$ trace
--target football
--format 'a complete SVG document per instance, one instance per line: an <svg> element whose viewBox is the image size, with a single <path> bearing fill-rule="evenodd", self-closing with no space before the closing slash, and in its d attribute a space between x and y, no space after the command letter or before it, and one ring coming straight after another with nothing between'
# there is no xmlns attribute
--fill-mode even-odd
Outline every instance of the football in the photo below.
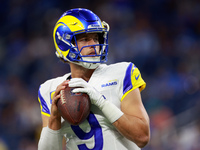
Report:
<svg viewBox="0 0 200 150"><path fill-rule="evenodd" d="M74 88L67 87L63 90L61 90L61 98L58 100L57 105L58 108L63 119L72 125L78 125L84 121L87 117L89 115L91 106L91 102L88 95L85 93L73 93L71 92Z"/></svg>

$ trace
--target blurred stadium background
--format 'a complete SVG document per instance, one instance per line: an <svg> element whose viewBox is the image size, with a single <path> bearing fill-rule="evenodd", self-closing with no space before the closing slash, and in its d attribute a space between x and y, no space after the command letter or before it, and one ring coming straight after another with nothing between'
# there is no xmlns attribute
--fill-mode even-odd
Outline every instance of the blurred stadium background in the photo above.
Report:
<svg viewBox="0 0 200 150"><path fill-rule="evenodd" d="M36 150L41 128L40 106L37 100L37 92L40 84L50 78L62 75L66 72L69 72L69 67L58 60L54 53L55 51L52 39L52 32L54 25L63 12L72 8L82 7L90 9L96 13L102 19L109 23L111 28L109 42L110 46L109 51L109 59L108 64L123 61L130 61L136 64L142 73L144 79L147 83L147 87L142 93L143 101L151 120L151 141L144 150L200 150L200 0L124 0L102 0L98 2L91 0L1 0L0 3L0 108L0 150Z"/></svg>

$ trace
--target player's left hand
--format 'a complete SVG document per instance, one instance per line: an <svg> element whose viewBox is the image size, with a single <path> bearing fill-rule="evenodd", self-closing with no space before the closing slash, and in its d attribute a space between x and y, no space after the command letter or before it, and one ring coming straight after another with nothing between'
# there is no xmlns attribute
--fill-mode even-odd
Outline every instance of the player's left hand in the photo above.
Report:
<svg viewBox="0 0 200 150"><path fill-rule="evenodd" d="M79 87L72 90L72 92L76 93L80 92L85 93L87 93L89 96L92 104L96 105L104 114L108 120L112 123L114 122L118 119L123 115L123 112L113 104L108 101L104 96L91 85L81 78L72 78L68 83L69 87ZM78 88L81 87L83 88Z"/></svg>
<svg viewBox="0 0 200 150"><path fill-rule="evenodd" d="M92 104L93 104L100 108L102 107L105 101L105 99L103 95L92 86L84 80L81 78L72 78L68 83L69 87L83 87L81 88L77 88L72 91L74 93L82 92L83 93L87 93L89 96Z"/></svg>

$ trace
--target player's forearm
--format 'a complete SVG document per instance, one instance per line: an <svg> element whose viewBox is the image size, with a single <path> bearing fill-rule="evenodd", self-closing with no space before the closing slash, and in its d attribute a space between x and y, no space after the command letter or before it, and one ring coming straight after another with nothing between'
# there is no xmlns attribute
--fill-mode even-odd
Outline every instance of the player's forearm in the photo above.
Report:
<svg viewBox="0 0 200 150"><path fill-rule="evenodd" d="M141 148L145 146L149 141L150 137L149 122L150 121L146 120L125 114L116 121L113 124L121 134L127 138L132 141Z"/></svg>
<svg viewBox="0 0 200 150"><path fill-rule="evenodd" d="M59 117L51 116L49 119L48 127L53 130L59 130L61 127L61 117Z"/></svg>

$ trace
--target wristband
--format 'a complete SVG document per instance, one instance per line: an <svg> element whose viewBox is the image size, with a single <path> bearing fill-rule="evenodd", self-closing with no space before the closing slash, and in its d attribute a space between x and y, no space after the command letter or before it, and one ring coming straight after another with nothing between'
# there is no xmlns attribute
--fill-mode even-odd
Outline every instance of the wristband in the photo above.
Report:
<svg viewBox="0 0 200 150"><path fill-rule="evenodd" d="M103 113L110 122L113 123L121 117L124 113L112 103L106 100L104 100L103 105L100 106L102 107L98 107L102 110Z"/></svg>
<svg viewBox="0 0 200 150"><path fill-rule="evenodd" d="M43 127L40 138L38 145L38 150L62 150L62 141L63 137L61 133L61 129L59 130L54 130L50 129L47 125L47 127Z"/></svg>

